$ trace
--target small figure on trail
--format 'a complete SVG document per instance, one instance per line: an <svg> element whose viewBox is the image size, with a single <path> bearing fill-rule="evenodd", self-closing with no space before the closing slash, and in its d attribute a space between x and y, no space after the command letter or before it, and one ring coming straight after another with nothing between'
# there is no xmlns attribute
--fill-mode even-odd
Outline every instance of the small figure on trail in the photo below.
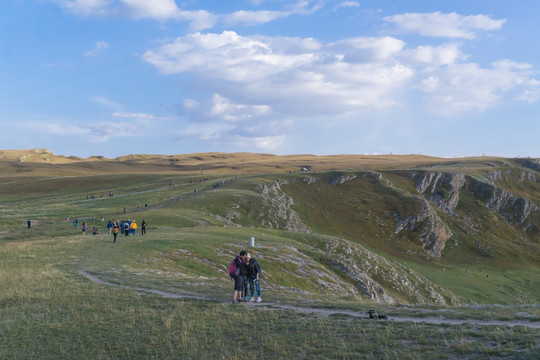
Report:
<svg viewBox="0 0 540 360"><path fill-rule="evenodd" d="M124 234L125 224L125 220L122 220L120 223L119 227L120 227L121 234Z"/></svg>
<svg viewBox="0 0 540 360"><path fill-rule="evenodd" d="M146 224L145 220L143 220L141 226L141 235L147 234L146 233L146 228L147 222Z"/></svg>
<svg viewBox="0 0 540 360"><path fill-rule="evenodd" d="M251 295L250 302L255 301L254 296L254 292L256 288L258 298L257 296L256 302L261 302L261 298L260 279L261 271L260 266L256 260L252 258L250 254L247 252L245 261L246 263L246 276L247 280L244 287L244 300L247 300L247 287L249 282L250 291Z"/></svg>
<svg viewBox="0 0 540 360"><path fill-rule="evenodd" d="M245 260L247 253L244 249L239 254L230 264L229 269L229 273L230 277L234 280L234 285L233 298L232 303L234 304L242 301L242 291L243 291L246 272L246 265Z"/></svg>
<svg viewBox="0 0 540 360"><path fill-rule="evenodd" d="M116 243L116 239L119 231L118 225L117 227L116 223L112 230L113 240L114 243Z"/></svg>
<svg viewBox="0 0 540 360"><path fill-rule="evenodd" d="M101 232L100 234L96 227L93 227L92 235L101 235Z"/></svg>
<svg viewBox="0 0 540 360"><path fill-rule="evenodd" d="M93 217L93 223L94 221L94 224L96 219L94 215Z"/></svg>
<svg viewBox="0 0 540 360"><path fill-rule="evenodd" d="M125 206L123 209L123 212L124 214L127 213L127 210Z"/></svg>
<svg viewBox="0 0 540 360"><path fill-rule="evenodd" d="M137 208L137 212L140 212L140 207L138 204Z"/></svg>
<svg viewBox="0 0 540 360"><path fill-rule="evenodd" d="M124 223L124 235L127 236L129 235L130 229L130 224L129 220Z"/></svg>
<svg viewBox="0 0 540 360"><path fill-rule="evenodd" d="M145 210L149 209L148 208L148 204L146 202L145 204Z"/></svg>
<svg viewBox="0 0 540 360"><path fill-rule="evenodd" d="M136 224L135 220L133 220L130 225L130 230L131 236L135 236L137 228L137 224Z"/></svg>
<svg viewBox="0 0 540 360"><path fill-rule="evenodd" d="M111 233L113 225L111 220L109 220L107 224L107 230L109 234Z"/></svg>
<svg viewBox="0 0 540 360"><path fill-rule="evenodd" d="M27 226L29 230L31 227L31 219L28 219L27 222Z"/></svg>
<svg viewBox="0 0 540 360"><path fill-rule="evenodd" d="M104 218L103 215L100 215L100 221L103 222L104 222Z"/></svg>
<svg viewBox="0 0 540 360"><path fill-rule="evenodd" d="M82 225L82 235L85 236L86 234L87 226L85 222L83 222Z"/></svg>
<svg viewBox="0 0 540 360"><path fill-rule="evenodd" d="M69 216L67 217L66 218L66 223L68 223L70 219L69 220Z"/></svg>
<svg viewBox="0 0 540 360"><path fill-rule="evenodd" d="M76 227L78 226L78 219L76 218L73 223L73 226Z"/></svg>

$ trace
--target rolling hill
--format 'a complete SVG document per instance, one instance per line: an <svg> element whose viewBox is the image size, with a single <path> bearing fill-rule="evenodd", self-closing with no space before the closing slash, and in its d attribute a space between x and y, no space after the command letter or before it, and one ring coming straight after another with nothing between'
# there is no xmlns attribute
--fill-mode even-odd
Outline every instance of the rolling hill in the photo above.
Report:
<svg viewBox="0 0 540 360"><path fill-rule="evenodd" d="M27 216L38 217L43 224L51 224L69 214L83 218L90 212L113 216L125 204L132 208L151 198L153 211L147 215L155 225L171 227L219 226L231 229L249 229L281 231L296 242L292 245L298 259L284 267L296 276L311 279L299 289L320 294L332 294L364 301L418 304L449 304L486 302L486 296L502 303L533 303L538 301L538 280L531 280L540 268L539 242L540 212L540 162L536 159L509 159L490 157L447 159L415 155L402 156L394 155L379 156L349 155L324 156L302 155L279 156L268 154L234 153L212 153L177 155L130 155L112 159L96 156L85 159L53 155L49 150L0 151L0 197L4 199L0 211L7 216L0 226L0 240L17 238L13 228ZM271 285L278 287L292 281L274 276ZM98 194L102 202L90 203L84 200L88 194ZM115 192L114 198L101 199L101 195ZM493 280L501 279L500 284L485 280L490 273ZM266 254L270 258L281 258L275 254Z"/></svg>

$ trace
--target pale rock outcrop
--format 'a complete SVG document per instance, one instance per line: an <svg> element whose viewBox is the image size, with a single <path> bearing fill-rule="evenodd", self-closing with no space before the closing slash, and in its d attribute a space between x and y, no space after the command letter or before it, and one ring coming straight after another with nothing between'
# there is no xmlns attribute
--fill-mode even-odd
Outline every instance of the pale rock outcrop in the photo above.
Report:
<svg viewBox="0 0 540 360"><path fill-rule="evenodd" d="M256 188L261 194L263 201L264 213L260 215L262 225L277 229L282 229L292 231L309 233L310 229L305 225L298 214L292 208L294 201L292 197L291 197L282 190L281 186L289 182L286 180L279 180L269 184L258 184Z"/></svg>
<svg viewBox="0 0 540 360"><path fill-rule="evenodd" d="M335 186L344 184L346 182L356 179L356 175L341 175L343 176L339 176L332 181L331 184Z"/></svg>
<svg viewBox="0 0 540 360"><path fill-rule="evenodd" d="M453 216L454 212L459 202L459 191L464 186L466 179L464 174L439 173L430 173L432 172L422 174L417 181L416 188L419 193L423 194L425 198L434 203L444 211Z"/></svg>
<svg viewBox="0 0 540 360"><path fill-rule="evenodd" d="M411 231L418 229L422 229L419 239L423 244L423 248L427 250L430 255L437 258L441 257L442 250L445 248L446 242L453 234L446 224L438 215L436 210L424 199L420 199L421 203L421 208L420 213L403 218L396 212L393 213L396 221L396 226L395 233L397 234L404 230Z"/></svg>
<svg viewBox="0 0 540 360"><path fill-rule="evenodd" d="M426 278L404 266L376 254L355 243L343 239L338 240L329 238L326 245L328 258L332 266L354 282L362 297L378 303L392 303L403 302L415 304L457 305L459 301L451 291L435 285ZM395 298L399 294L400 299Z"/></svg>

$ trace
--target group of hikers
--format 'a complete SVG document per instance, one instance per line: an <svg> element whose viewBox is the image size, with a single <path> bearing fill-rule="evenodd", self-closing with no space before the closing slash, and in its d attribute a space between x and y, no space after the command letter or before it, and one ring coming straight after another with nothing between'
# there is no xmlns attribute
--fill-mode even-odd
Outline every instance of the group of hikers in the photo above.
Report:
<svg viewBox="0 0 540 360"><path fill-rule="evenodd" d="M229 268L229 275L234 281L234 287L232 304L235 304L244 301L248 301L248 283L250 290L250 302L262 302L260 285L261 269L257 261L248 253L243 249L231 262ZM257 293L257 298L254 299L255 289Z"/></svg>
<svg viewBox="0 0 540 360"><path fill-rule="evenodd" d="M107 233L113 235L113 241L116 242L117 236L119 233L125 236L135 236L138 225L135 220L130 219L126 220L116 221L114 219L108 221L107 226ZM141 235L145 235L147 224L144 219L141 225ZM86 235L87 226L84 221L82 224L82 234ZM92 233L94 235L101 235L95 226Z"/></svg>

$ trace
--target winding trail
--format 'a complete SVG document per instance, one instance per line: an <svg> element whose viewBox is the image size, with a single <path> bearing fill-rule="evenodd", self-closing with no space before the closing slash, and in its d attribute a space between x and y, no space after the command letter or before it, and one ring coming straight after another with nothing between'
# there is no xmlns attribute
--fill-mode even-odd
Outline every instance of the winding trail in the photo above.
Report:
<svg viewBox="0 0 540 360"><path fill-rule="evenodd" d="M127 289L141 292L157 294L165 298L180 299L185 298L189 298L201 300L214 300L209 298L197 295L186 294L174 293L153 289L144 288L128 286L109 282L101 279L94 275L82 270L81 269L78 273L93 282L98 284Z"/></svg>
<svg viewBox="0 0 540 360"><path fill-rule="evenodd" d="M460 325L467 324L485 326L507 326L511 327L522 326L540 330L540 322L535 322L524 320L509 320L511 321L495 320L463 319L451 319L440 316L428 316L416 317L397 315L392 315L386 320L373 320L375 321L404 322L421 323L433 325ZM259 303L251 302L246 302L241 305L254 308L256 307L269 310L276 309L291 311L310 314L316 314L325 317L337 315L345 315L370 320L366 313L347 309L327 309L304 306L300 306L263 302ZM141 292L157 294L165 298L178 299L188 298L200 300L215 301L220 299L216 299L192 294L173 293L154 289L135 287L113 283L105 281L94 275L80 269L78 273L94 283L121 288L133 290Z"/></svg>

